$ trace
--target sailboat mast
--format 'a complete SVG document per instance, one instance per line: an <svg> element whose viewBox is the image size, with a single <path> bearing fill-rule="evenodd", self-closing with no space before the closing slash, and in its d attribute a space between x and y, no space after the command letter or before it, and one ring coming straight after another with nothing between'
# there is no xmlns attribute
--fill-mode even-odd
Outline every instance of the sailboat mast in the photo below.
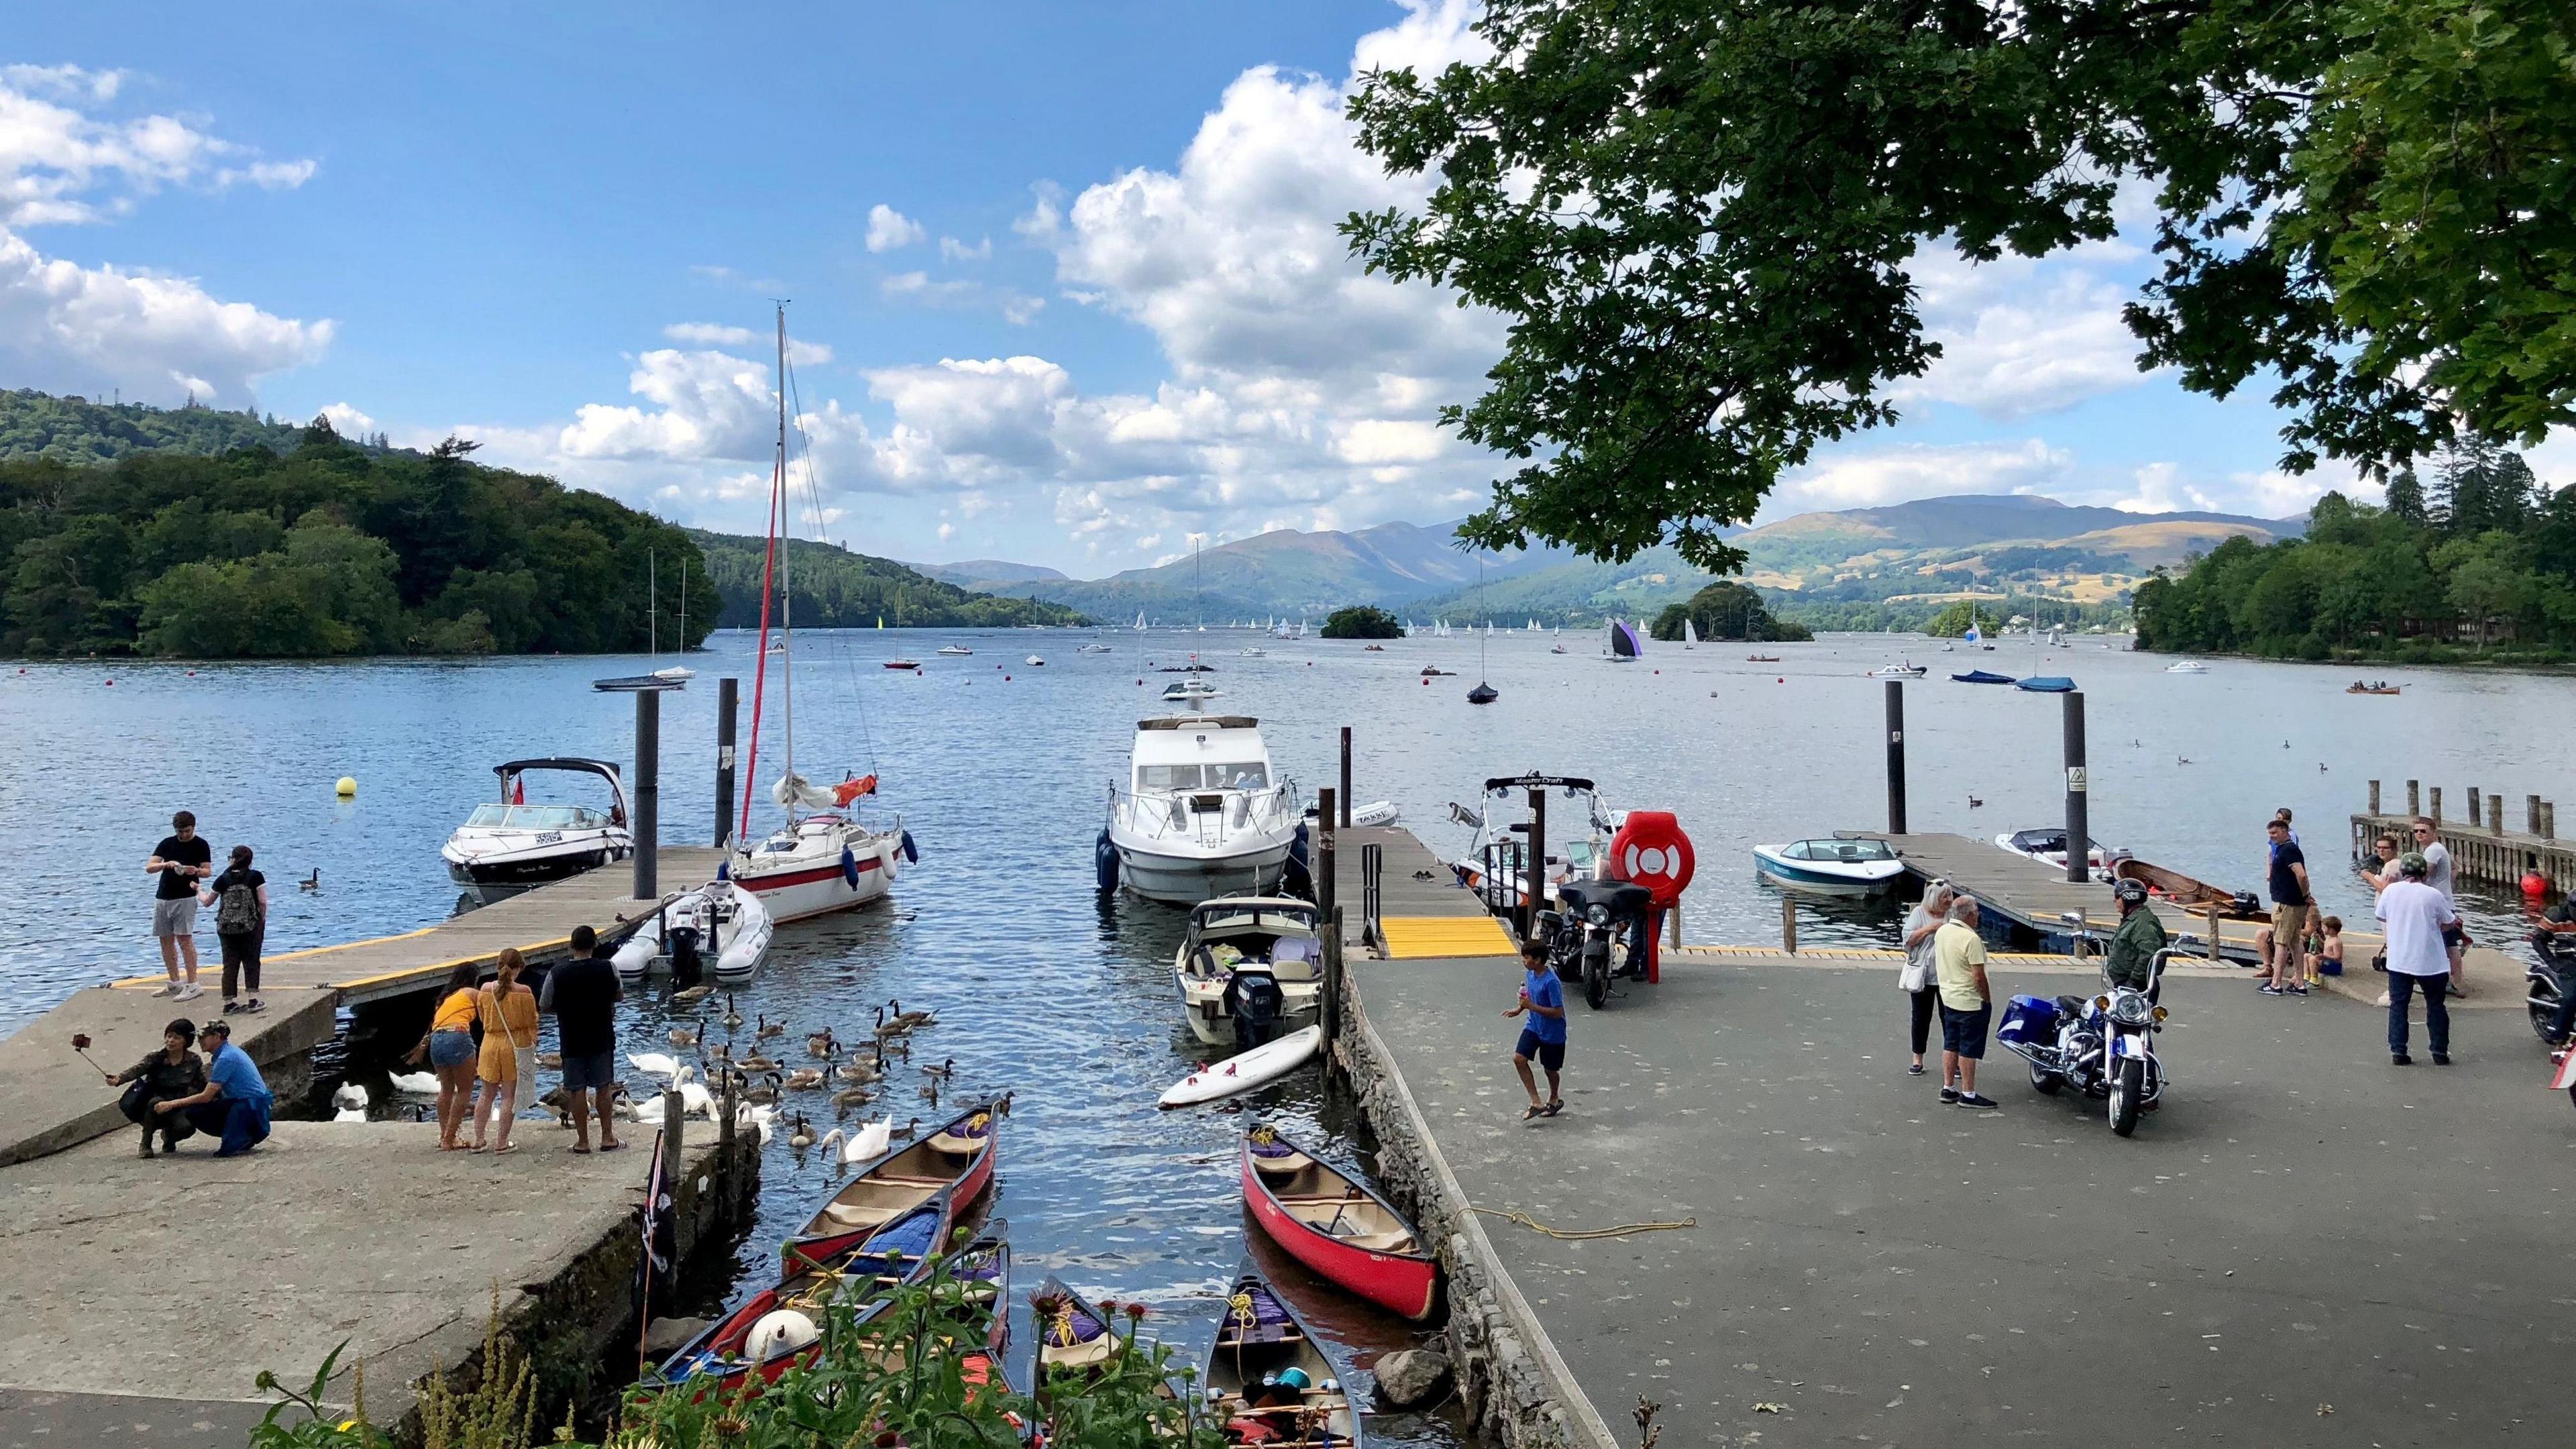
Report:
<svg viewBox="0 0 2576 1449"><path fill-rule="evenodd" d="M658 662L658 606L657 557L655 550L648 549L648 658Z"/></svg>
<svg viewBox="0 0 2576 1449"><path fill-rule="evenodd" d="M776 307L777 353L778 462L777 485L780 491L779 530L782 540L779 561L781 623L782 735L785 776L794 780L792 660L792 511L787 492L787 410L784 303ZM797 819L796 801L792 793L786 807L791 827Z"/></svg>

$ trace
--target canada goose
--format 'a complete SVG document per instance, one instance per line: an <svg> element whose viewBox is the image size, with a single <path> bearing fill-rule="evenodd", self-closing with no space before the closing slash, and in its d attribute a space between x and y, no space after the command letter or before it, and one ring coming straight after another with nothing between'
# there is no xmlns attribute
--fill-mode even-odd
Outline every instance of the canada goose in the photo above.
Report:
<svg viewBox="0 0 2576 1449"><path fill-rule="evenodd" d="M797 1090L811 1090L825 1085L827 1073L823 1068L801 1068L788 1071L784 1078L784 1084L787 1088Z"/></svg>
<svg viewBox="0 0 2576 1449"><path fill-rule="evenodd" d="M1983 802L1980 798L1972 794L1968 798L1968 805L1971 810L1975 809L1982 808Z"/></svg>
<svg viewBox="0 0 2576 1449"><path fill-rule="evenodd" d="M757 1104L772 1104L777 1100L780 1089L780 1076L772 1072L761 1085L749 1086L743 1090L742 1097L747 1102Z"/></svg>
<svg viewBox="0 0 2576 1449"><path fill-rule="evenodd" d="M699 1045L700 1035L698 1029L674 1026L667 1034L668 1041L675 1046L688 1047Z"/></svg>
<svg viewBox="0 0 2576 1449"><path fill-rule="evenodd" d="M727 992L727 1011L722 1024L730 1030L738 1029L743 1023L733 993Z"/></svg>
<svg viewBox="0 0 2576 1449"><path fill-rule="evenodd" d="M801 1152L813 1146L816 1140L810 1125L801 1113L794 1117L789 1136L789 1144L793 1150Z"/></svg>
<svg viewBox="0 0 2576 1449"><path fill-rule="evenodd" d="M756 1074L776 1071L782 1064L761 1054L756 1053L742 1059L737 1065L744 1071Z"/></svg>
<svg viewBox="0 0 2576 1449"><path fill-rule="evenodd" d="M873 1030L875 1037L881 1041L903 1034L910 1029L888 1021L885 1008L881 1006L876 1009Z"/></svg>
<svg viewBox="0 0 2576 1449"><path fill-rule="evenodd" d="M811 1056L828 1057L836 1053L837 1045L832 1032L828 1028L821 1031L808 1034L806 1048Z"/></svg>
<svg viewBox="0 0 2576 1449"><path fill-rule="evenodd" d="M715 988L711 985L703 984L698 986L675 992L671 998L674 1004L688 1005L697 1003L712 994Z"/></svg>
<svg viewBox="0 0 2576 1449"><path fill-rule="evenodd" d="M890 1001L888 1005L892 1012L890 1022L907 1030L915 1030L936 1025L935 1013L924 1011L905 1012L900 1007L899 1001Z"/></svg>
<svg viewBox="0 0 2576 1449"><path fill-rule="evenodd" d="M683 1066L672 1056L660 1053L630 1054L626 1058L635 1068L650 1075L668 1078L683 1070Z"/></svg>
<svg viewBox="0 0 2576 1449"><path fill-rule="evenodd" d="M788 1029L784 1023L769 1023L764 1014L756 1015L756 1038L764 1040L784 1035Z"/></svg>
<svg viewBox="0 0 2576 1449"><path fill-rule="evenodd" d="M942 1083L935 1079L918 1089L918 1095L925 1100L935 1109L939 1102Z"/></svg>
<svg viewBox="0 0 2576 1449"><path fill-rule="evenodd" d="M835 1093L831 1099L836 1108L844 1110L863 1104L873 1097L873 1088L862 1085L847 1088Z"/></svg>
<svg viewBox="0 0 2576 1449"><path fill-rule="evenodd" d="M925 1065L920 1069L924 1074L944 1082L953 1076L953 1057L935 1065Z"/></svg>
<svg viewBox="0 0 2576 1449"><path fill-rule="evenodd" d="M318 892L320 888L319 871L316 867L307 878L298 882L299 889L308 892Z"/></svg>
<svg viewBox="0 0 2576 1449"><path fill-rule="evenodd" d="M886 1053L891 1052L896 1058L909 1062L912 1054L912 1046L908 1037L899 1036L880 1041L877 1045L880 1063Z"/></svg>
<svg viewBox="0 0 2576 1449"><path fill-rule="evenodd" d="M874 1064L859 1060L855 1054L850 1062L835 1069L834 1074L839 1080L857 1083L873 1082L881 1078L883 1071L883 1054L881 1044Z"/></svg>
<svg viewBox="0 0 2576 1449"><path fill-rule="evenodd" d="M920 1120L916 1117L908 1121L904 1126L891 1129L889 1135L892 1140L908 1140L915 1136Z"/></svg>
<svg viewBox="0 0 2576 1449"><path fill-rule="evenodd" d="M715 1061L730 1061L732 1048L730 1041L703 1048L703 1055Z"/></svg>

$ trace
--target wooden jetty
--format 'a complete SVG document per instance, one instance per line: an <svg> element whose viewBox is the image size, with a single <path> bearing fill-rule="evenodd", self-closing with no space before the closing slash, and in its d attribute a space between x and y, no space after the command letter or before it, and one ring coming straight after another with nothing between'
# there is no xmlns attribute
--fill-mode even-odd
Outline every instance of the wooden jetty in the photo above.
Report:
<svg viewBox="0 0 2576 1449"><path fill-rule="evenodd" d="M1335 831L1334 898L1343 908L1347 943L1375 947L1391 958L1443 958L1512 955L1517 949L1506 926L1491 915L1474 893L1458 885L1455 873L1409 830L1399 827L1352 827ZM1374 894L1364 871L1371 846L1379 852Z"/></svg>
<svg viewBox="0 0 2576 1449"><path fill-rule="evenodd" d="M2367 809L2350 817L2352 857L2357 861L2376 860L2375 839L2383 833L2396 835L2401 850L2414 849L2410 828L2416 816L2428 816L2435 822L2437 837L2452 854L2454 881L2516 889L2527 873L2536 869L2556 892L2576 891L2576 843L2555 838L2555 803L2534 793L2523 796L2522 828L2506 830L2505 796L2471 787L2466 791L2467 819L2444 815L2442 787L2430 787L2429 795L2419 780L2407 780L2405 812L2382 811L2381 781L2369 781Z"/></svg>

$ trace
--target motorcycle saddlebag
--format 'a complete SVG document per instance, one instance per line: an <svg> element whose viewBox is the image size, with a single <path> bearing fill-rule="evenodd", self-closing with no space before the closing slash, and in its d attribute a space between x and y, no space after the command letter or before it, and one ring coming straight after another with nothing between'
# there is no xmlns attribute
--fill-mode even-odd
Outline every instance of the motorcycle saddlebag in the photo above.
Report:
<svg viewBox="0 0 2576 1449"><path fill-rule="evenodd" d="M2052 1000L2028 995L2017 995L2011 998L2004 1012L1997 1036L1999 1042L2027 1045L2054 1045L2057 1038L2058 1009Z"/></svg>

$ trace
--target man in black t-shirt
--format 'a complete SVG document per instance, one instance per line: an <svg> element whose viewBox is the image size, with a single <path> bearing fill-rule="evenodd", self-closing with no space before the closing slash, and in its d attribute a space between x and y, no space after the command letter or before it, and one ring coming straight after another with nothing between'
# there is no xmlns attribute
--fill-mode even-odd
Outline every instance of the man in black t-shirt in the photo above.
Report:
<svg viewBox="0 0 2576 1449"><path fill-rule="evenodd" d="M2267 979L2259 989L2265 994L2306 996L2309 990L2303 981L2303 946L2312 898L2303 852L2290 838L2289 821L2277 816L2266 825L2270 848L2268 883L2273 904L2273 961L2268 964Z"/></svg>
<svg viewBox="0 0 2576 1449"><path fill-rule="evenodd" d="M576 1135L574 1152L590 1153L589 1113L595 1093L601 1152L621 1149L611 1124L617 1075L615 1068L615 1007L622 998L622 986L611 959L613 949L600 941L591 926L576 926L567 940L572 957L550 969L540 1006L556 1016L567 1113Z"/></svg>
<svg viewBox="0 0 2576 1449"><path fill-rule="evenodd" d="M211 874L211 849L196 833L194 814L181 810L172 819L173 833L156 847L144 870L157 878L154 926L169 983L155 995L191 1000L203 994L196 982L199 966L193 933L198 905L198 883Z"/></svg>

